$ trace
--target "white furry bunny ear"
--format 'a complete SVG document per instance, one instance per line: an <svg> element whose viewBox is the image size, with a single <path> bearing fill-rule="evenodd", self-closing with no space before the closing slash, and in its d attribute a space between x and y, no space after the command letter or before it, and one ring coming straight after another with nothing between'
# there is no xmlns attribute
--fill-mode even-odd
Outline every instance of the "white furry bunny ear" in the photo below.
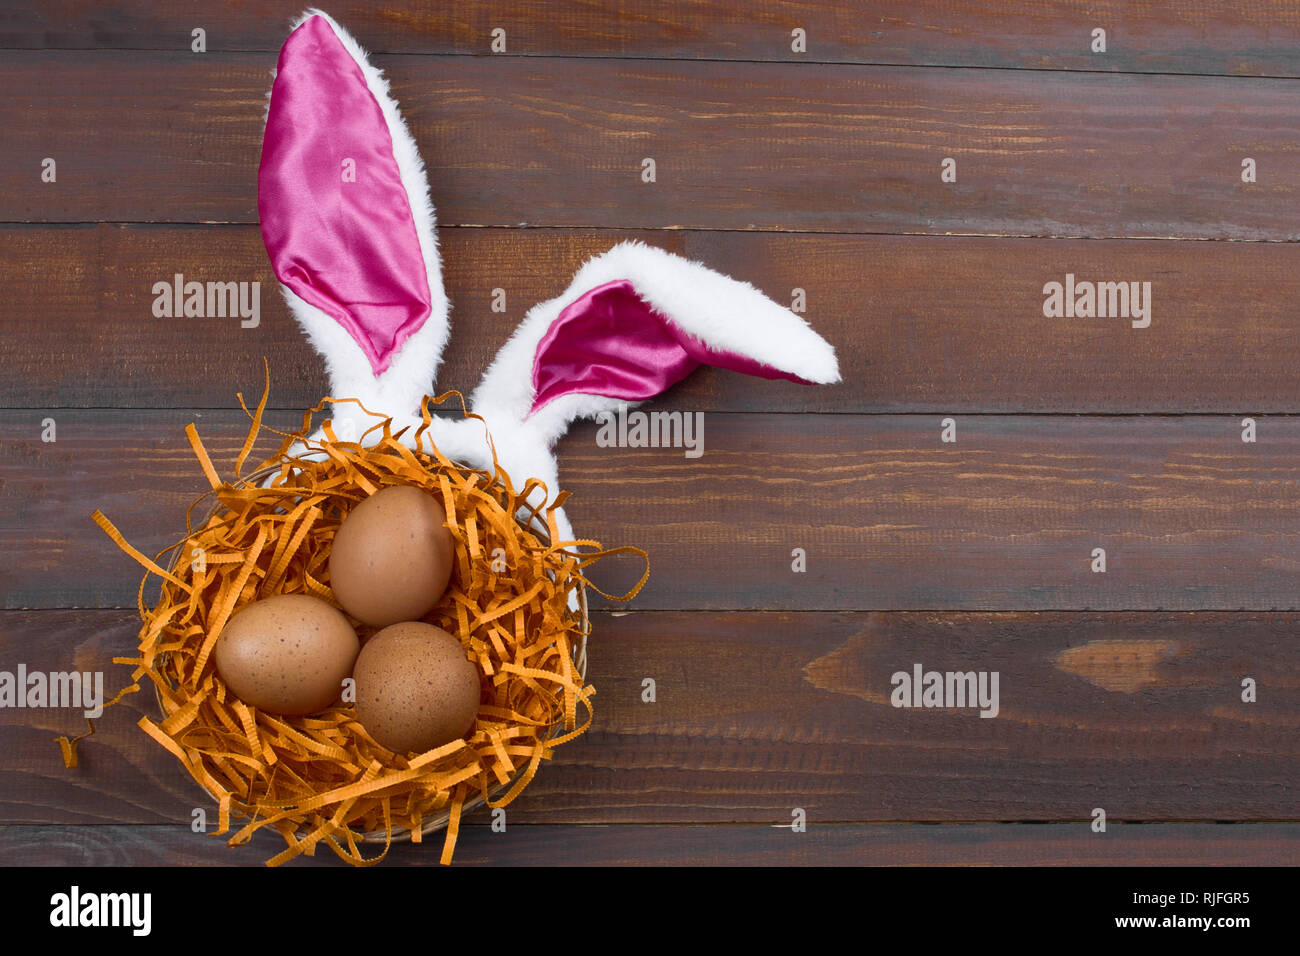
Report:
<svg viewBox="0 0 1300 956"><path fill-rule="evenodd" d="M659 395L703 363L766 378L782 378L806 384L827 384L840 381L834 349L799 317L749 285L668 252L629 240L586 262L563 295L532 308L510 341L502 348L473 397L475 409L495 420L521 421L553 443L573 420Z"/></svg>
<svg viewBox="0 0 1300 956"><path fill-rule="evenodd" d="M430 391L448 334L448 311L435 230L435 216L418 150L388 92L388 84L353 38L328 16L312 9L299 20L282 48L271 95L259 173L258 205L264 242L292 312L326 362L333 396L358 398L368 410L412 421L424 394ZM334 418L362 423L362 432L375 422L353 405L339 405Z"/></svg>
<svg viewBox="0 0 1300 956"><path fill-rule="evenodd" d="M552 448L574 419L591 417L658 395L704 363L767 378L782 378L806 384L835 383L840 377L833 348L799 317L748 285L668 252L633 241L620 244L587 262L561 296L533 307L499 353L472 397L473 411L482 416L492 437L498 460L517 488L534 476L545 483L551 496L557 492L558 470ZM482 435L450 426L435 427L433 438L446 454L484 463ZM561 538L572 535L561 515Z"/></svg>

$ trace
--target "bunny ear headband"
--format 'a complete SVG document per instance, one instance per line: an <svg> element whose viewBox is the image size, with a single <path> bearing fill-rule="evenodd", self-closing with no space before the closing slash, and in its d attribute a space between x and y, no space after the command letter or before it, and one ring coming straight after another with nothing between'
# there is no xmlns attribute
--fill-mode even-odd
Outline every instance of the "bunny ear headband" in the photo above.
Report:
<svg viewBox="0 0 1300 956"><path fill-rule="evenodd" d="M312 10L299 20L282 48L270 101L259 174L258 206L265 245L291 310L327 366L333 396L357 398L368 410L393 416L395 430L416 423L422 397L431 392L449 331L449 306L442 280L434 217L422 161L382 77L353 38L324 13ZM500 464L516 487L538 477L552 497L558 492L558 467L552 447L572 422L657 396L702 364L809 384L840 381L834 350L801 319L749 285L662 250L629 240L587 261L561 296L534 306L494 360L471 397L471 410L486 422L435 417L428 433L443 455L476 468L492 469L491 435ZM351 417L358 437L375 423L353 404L335 405L335 428ZM571 525L556 511L560 539L573 540Z"/></svg>

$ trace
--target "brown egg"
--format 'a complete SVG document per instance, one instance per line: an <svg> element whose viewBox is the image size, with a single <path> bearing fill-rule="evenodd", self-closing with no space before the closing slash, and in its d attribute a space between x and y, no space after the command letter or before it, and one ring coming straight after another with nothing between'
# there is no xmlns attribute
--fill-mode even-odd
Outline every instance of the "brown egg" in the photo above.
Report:
<svg viewBox="0 0 1300 956"><path fill-rule="evenodd" d="M420 618L436 606L447 589L454 561L454 539L446 527L444 507L430 494L414 486L399 485L383 488L353 508L341 523L332 544L329 562L330 585L339 604L350 614L365 623L377 627Z"/></svg>
<svg viewBox="0 0 1300 956"><path fill-rule="evenodd" d="M215 645L213 658L217 671L231 692L241 701L270 713L287 716L312 714L325 709L339 697L343 682L350 674L360 649L359 639L346 617L337 609L312 595L277 595L248 604L229 619Z"/></svg>
<svg viewBox="0 0 1300 956"><path fill-rule="evenodd" d="M480 673L457 638L442 629L420 622L404 622L387 627L369 639L357 659L354 672L358 720L371 736L386 747L398 753L424 752L468 735L475 723L481 694Z"/></svg>

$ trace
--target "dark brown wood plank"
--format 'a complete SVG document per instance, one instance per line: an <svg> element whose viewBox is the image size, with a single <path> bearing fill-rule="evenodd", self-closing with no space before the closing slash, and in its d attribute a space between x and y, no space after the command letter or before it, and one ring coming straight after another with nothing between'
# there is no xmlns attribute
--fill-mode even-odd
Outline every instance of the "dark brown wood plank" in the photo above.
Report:
<svg viewBox="0 0 1300 956"><path fill-rule="evenodd" d="M543 5L519 0L462 0L450 5L432 0L344 0L330 4L329 12L374 52L486 54L493 26L507 30L507 55L543 55L781 60L1150 72L1298 75L1293 46L1300 33L1300 15L1287 3L1262 4L1245 0L1147 3L1138 8L1121 0L1056 0L1051 4L928 0L882 0L869 6L838 0L793 4L779 0L755 0L741 8L726 0L651 0L631 6L615 0L589 0L580 4ZM188 50L194 26L204 27L208 51L275 50L303 6L300 0L267 0L254 6L159 4L128 0L106 7L95 0L74 0L57 4L24 3L0 22L0 48L27 48ZM1109 47L1103 56L1090 51L1092 28L1106 28ZM791 30L807 31L807 53L791 53Z"/></svg>
<svg viewBox="0 0 1300 956"><path fill-rule="evenodd" d="M805 809L811 833L824 824L873 821L1051 821L1076 827L1086 841L1093 808L1103 807L1111 825L1126 821L1295 820L1294 784L1300 764L1295 728L1300 699L1296 613L1049 613L1043 614L877 613L596 613L588 676L597 689L593 730L561 749L508 812L509 823L791 823L793 807ZM69 710L0 709L0 822L12 824L150 823L189 826L192 810L212 803L166 752L135 725L156 704L143 692L106 711L94 736L81 742L79 768L64 769L54 737L84 730L84 720ZM133 611L0 612L0 669L106 671L105 689L121 687L129 669L110 661L133 650L139 625ZM892 674L918 663L927 669L999 672L999 714L987 720L973 711L891 707ZM1240 681L1247 675L1258 680L1258 704L1242 703ZM656 702L641 698L646 677L655 679Z"/></svg>
<svg viewBox="0 0 1300 956"><path fill-rule="evenodd" d="M1291 80L771 63L746 65L739 83L735 63L517 57L380 56L427 162L441 222L455 224L905 233L1217 238L1291 240L1300 235L1300 156L1291 148L1300 131ZM274 54L8 52L0 54L0 82L17 117L0 144L0 221L256 221L255 186L264 105ZM39 181L44 156L59 161L57 183ZM958 182L940 182L942 158L958 161ZM1240 182L1243 157L1258 163L1258 183ZM640 179L646 156L658 164L655 184Z"/></svg>
<svg viewBox="0 0 1300 956"><path fill-rule="evenodd" d="M1300 413L1300 338L1295 333L1294 304L1300 297L1300 248L1296 244L1056 240L1046 243L1020 239L449 228L441 236L454 329L438 385L468 392L529 307L562 292L583 260L631 237L699 260L789 303L795 288L806 290L808 319L837 349L845 382L837 387L810 388L703 369L669 392L655 407L685 410L764 412L1143 412ZM0 319L11 332L0 376L0 405L13 408L110 407L229 407L236 392L260 390L263 356L271 362L273 408L308 408L329 392L322 365L285 309L256 226L98 226L0 227ZM188 279L260 282L261 324L245 330L235 318L158 319L152 314L153 284L180 273ZM1064 281L1068 271L1082 281L1150 281L1152 324L1141 330L1124 318L1044 319L1043 284ZM507 313L488 308L495 288L507 290Z"/></svg>
<svg viewBox="0 0 1300 956"><path fill-rule="evenodd" d="M651 580L635 601L640 609L1004 610L1073 609L1293 609L1300 606L1294 583L1300 516L1297 494L1300 417L1261 418L1258 443L1244 444L1237 417L958 416L956 444L943 444L940 416L768 415L707 414L704 419L703 456L692 460L677 448L601 448L595 423L579 423L558 446L562 486L574 494L567 509L579 533L611 546L635 544L651 554ZM177 541L187 506L208 487L183 434L193 420L219 468L228 475L248 427L242 411L63 410L54 414L11 410L0 413L0 542L7 560L0 572L0 594L6 607L134 606L138 570L89 520L97 507L137 546L151 555ZM614 558L592 571L605 590L630 587L640 572L638 560ZM278 411L267 424L296 428L302 416ZM1107 550L1107 573L1091 571L1094 548ZM794 548L806 549L807 572L791 572ZM45 417L56 420L57 442L40 441Z"/></svg>
<svg viewBox="0 0 1300 956"><path fill-rule="evenodd" d="M522 825L494 833L489 826L467 825L460 830L454 866L940 866L1294 866L1300 857L1300 826L1284 824L1226 824L1114 825L1102 836L1077 825L1028 825L996 824L863 826L834 824L812 827L804 834L758 825ZM12 866L124 867L139 866L258 866L284 847L277 837L258 833L249 845L230 849L220 837L197 835L180 826L0 826L0 855ZM437 866L441 842L430 837L421 847L405 843L391 847L383 866ZM300 857L286 866L343 866L332 852L323 850L313 857Z"/></svg>
<svg viewBox="0 0 1300 956"><path fill-rule="evenodd" d="M16 226L0 229L0 285L11 292L0 304L0 321L14 330L0 374L0 405L11 407L227 407L238 391L261 393L264 356L272 374L271 407L305 410L330 392L322 361L306 342L285 305L257 226ZM440 235L448 291L453 301L453 337L445 355L439 383L469 393L531 305L561 294L583 262L622 239L641 239L673 252L683 253L684 233L449 228ZM153 315L154 283L171 281L178 272L189 280L259 282L260 319L256 328L244 328L238 317L158 319ZM508 313L492 312L490 305L495 288L505 288ZM797 387L778 389L790 395Z"/></svg>

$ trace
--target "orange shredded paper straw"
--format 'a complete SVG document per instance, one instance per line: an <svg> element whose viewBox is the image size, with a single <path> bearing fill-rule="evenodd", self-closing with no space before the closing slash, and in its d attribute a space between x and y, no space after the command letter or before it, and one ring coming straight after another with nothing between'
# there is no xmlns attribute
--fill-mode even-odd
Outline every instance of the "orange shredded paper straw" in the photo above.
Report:
<svg viewBox="0 0 1300 956"><path fill-rule="evenodd" d="M637 586L613 600L631 600L645 583L649 570L646 552L630 547L602 550L595 540L556 541L555 509L565 502L564 493L541 514L525 502L540 483L532 478L517 492L494 459L494 473L467 469L447 459L425 438L435 406L457 392L422 401L422 424L404 444L405 430L391 434L391 419L363 410L377 420L361 441L379 435L373 446L338 441L327 420L319 441L309 440L312 416L327 405L356 399L326 399L305 414L301 433L284 433L280 450L248 478L239 477L261 429L270 376L229 482L221 480L192 424L185 431L212 489L191 506L214 494L216 506L200 527L193 527L187 514L187 536L152 560L131 546L100 511L91 516L116 544L147 569L137 598L142 619L137 656L114 660L133 667L132 681L113 702L151 680L161 706L161 719L141 718L139 725L218 801L218 834L229 834L235 817L248 820L227 840L231 847L248 842L255 831L269 826L282 835L287 848L267 862L273 866L325 845L350 864L371 865L383 859L396 836L407 830L412 841L445 824L441 863L451 863L463 810L481 800L494 808L508 806L532 780L542 760L591 726L594 689L584 681L587 620L569 607L571 594L591 585L582 571L604 555L634 552L647 562ZM214 669L212 651L228 618L250 602L279 594L311 594L337 607L328 580L328 559L333 535L351 508L382 487L401 484L423 487L443 504L457 547L457 565L444 600L424 619L458 636L480 669L483 691L475 728L467 738L415 756L392 753L366 734L350 702L307 717L282 717L257 710L232 696ZM150 574L162 578L161 599L149 610L142 594ZM78 738L58 738L67 767L76 767L76 743L95 729ZM381 841L384 851L367 859L358 844ZM541 522L548 528L546 537L530 529ZM170 568L159 563L174 550Z"/></svg>

